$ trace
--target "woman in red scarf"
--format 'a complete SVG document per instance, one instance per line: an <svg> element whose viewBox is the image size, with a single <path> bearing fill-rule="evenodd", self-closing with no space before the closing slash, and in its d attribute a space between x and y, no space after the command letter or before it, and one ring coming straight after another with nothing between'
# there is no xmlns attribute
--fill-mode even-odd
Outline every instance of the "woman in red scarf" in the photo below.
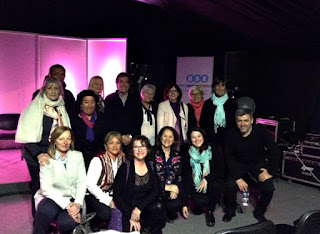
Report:
<svg viewBox="0 0 320 234"><path fill-rule="evenodd" d="M189 125L188 129L190 129L194 127L199 127L199 123L203 105L204 104L203 91L201 87L202 86L192 86L191 88L190 86L189 93L190 103L188 104L189 110Z"/></svg>
<svg viewBox="0 0 320 234"><path fill-rule="evenodd" d="M97 109L97 105L99 98L94 91L90 90L82 90L77 96L76 105L76 109L78 113L72 120L71 124L75 135L75 149L82 152L84 158L86 170L87 169L92 158L100 151L98 148L98 143L94 135L94 131L93 131L96 120L102 118L102 114Z"/></svg>

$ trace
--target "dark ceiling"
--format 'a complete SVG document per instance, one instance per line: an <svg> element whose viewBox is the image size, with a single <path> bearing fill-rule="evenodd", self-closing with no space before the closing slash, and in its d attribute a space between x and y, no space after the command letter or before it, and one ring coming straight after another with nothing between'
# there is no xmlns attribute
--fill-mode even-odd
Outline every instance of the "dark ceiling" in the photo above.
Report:
<svg viewBox="0 0 320 234"><path fill-rule="evenodd" d="M320 18L319 13L320 1L302 0L191 0L146 0L136 1L130 0L70 1L19 1L9 0L1 1L0 18L0 29L79 37L89 38L110 37L127 37L129 44L145 55L149 53L173 53L177 55L204 55L211 54L216 51L262 49L281 49L316 52L320 50Z"/></svg>

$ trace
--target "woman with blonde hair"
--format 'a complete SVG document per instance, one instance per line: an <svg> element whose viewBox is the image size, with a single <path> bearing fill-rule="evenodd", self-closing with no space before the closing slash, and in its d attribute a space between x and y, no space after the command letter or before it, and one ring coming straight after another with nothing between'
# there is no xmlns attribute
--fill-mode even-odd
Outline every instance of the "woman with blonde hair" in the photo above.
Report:
<svg viewBox="0 0 320 234"><path fill-rule="evenodd" d="M39 175L39 164L42 165L49 164L49 156L47 152L51 135L54 129L58 126L66 126L70 127L70 120L65 107L65 103L62 96L63 89L60 81L54 78L47 78L39 92L29 105L25 108L20 117L15 139L17 142L24 143L24 149L22 156L26 161L29 171L31 179L31 189L34 194L40 188ZM34 200L32 200L32 214L35 215L34 204Z"/></svg>
<svg viewBox="0 0 320 234"><path fill-rule="evenodd" d="M100 76L93 76L90 80L88 87L89 90L93 90L99 97L99 101L97 104L97 110L100 112L104 113L104 108L105 108L103 96L104 96L104 85L103 78Z"/></svg>
<svg viewBox="0 0 320 234"><path fill-rule="evenodd" d="M81 152L74 150L74 135L69 127L60 126L53 131L48 151L49 161L49 165L41 165L40 170L40 177L41 187L34 196L37 209L35 219L35 224L33 233L40 234L46 234L52 221L57 220L57 225L61 233L69 233L81 222L81 209L84 204L84 198L86 191L86 174L83 157Z"/></svg>

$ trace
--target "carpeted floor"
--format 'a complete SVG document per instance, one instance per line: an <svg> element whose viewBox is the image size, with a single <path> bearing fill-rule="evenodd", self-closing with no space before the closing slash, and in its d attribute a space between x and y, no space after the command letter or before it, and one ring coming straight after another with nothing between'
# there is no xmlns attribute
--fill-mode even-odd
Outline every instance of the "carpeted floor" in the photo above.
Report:
<svg viewBox="0 0 320 234"><path fill-rule="evenodd" d="M310 210L320 209L320 192L318 188L308 186L295 183L290 183L284 180L280 180L275 183L276 190L271 204L266 214L266 218L277 224L283 223L292 225L293 221L299 218L304 213ZM32 231L32 224L30 194L18 194L14 195L0 197L0 210L2 214L0 216L0 234L30 234ZM171 224L167 224L163 231L164 234L178 234L199 233L203 234L208 233L214 233L220 230L252 224L257 222L252 215L252 205L250 204L245 213L241 214L237 213L230 223L223 222L222 218L224 214L221 207L218 206L215 213L216 221L216 225L210 228L206 226L204 215L194 216L196 215L190 214L188 221L180 217ZM241 194L238 194L239 202L241 198Z"/></svg>

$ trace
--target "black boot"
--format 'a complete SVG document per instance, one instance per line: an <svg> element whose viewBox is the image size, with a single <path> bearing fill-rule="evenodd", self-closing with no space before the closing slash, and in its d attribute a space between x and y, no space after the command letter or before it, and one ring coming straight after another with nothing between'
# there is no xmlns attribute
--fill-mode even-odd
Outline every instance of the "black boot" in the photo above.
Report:
<svg viewBox="0 0 320 234"><path fill-rule="evenodd" d="M209 210L205 215L206 221L207 226L212 227L216 224L215 223L214 212Z"/></svg>

